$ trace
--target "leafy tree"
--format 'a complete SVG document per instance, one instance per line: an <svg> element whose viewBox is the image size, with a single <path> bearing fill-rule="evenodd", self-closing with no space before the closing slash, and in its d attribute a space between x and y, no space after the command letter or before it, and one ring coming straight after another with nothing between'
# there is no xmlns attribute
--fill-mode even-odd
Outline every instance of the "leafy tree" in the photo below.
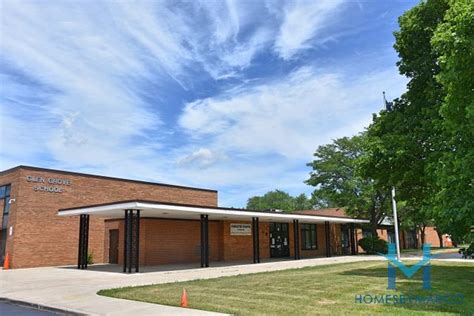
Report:
<svg viewBox="0 0 474 316"><path fill-rule="evenodd" d="M461 236L466 233L472 224L474 164L473 88L473 1L464 1L435 0L422 2L399 18L400 30L395 33L396 42L395 46L400 58L398 65L400 72L410 79L407 92L393 102L389 108L376 116L368 130L367 155L361 165L361 172L364 176L372 178L384 186L396 186L398 198L406 202L408 211L404 216L410 221L416 221L419 226L434 222L439 232Z"/></svg>
<svg viewBox="0 0 474 316"><path fill-rule="evenodd" d="M302 193L294 198L294 210L309 210L313 208L312 201L305 195L307 194Z"/></svg>
<svg viewBox="0 0 474 316"><path fill-rule="evenodd" d="M315 194L313 191L313 193L310 200L312 205L314 209L331 208L335 208L339 207L336 202L330 200L326 197L321 196L320 194Z"/></svg>
<svg viewBox="0 0 474 316"><path fill-rule="evenodd" d="M298 210L312 209L311 201L307 198L305 194L301 194L296 197L292 197L291 195L286 192L279 190L274 190L266 193L262 196L255 196L248 199L247 204L247 209L261 210L276 209L283 210L288 212Z"/></svg>
<svg viewBox="0 0 474 316"><path fill-rule="evenodd" d="M408 91L398 99L394 100L391 111L382 111L379 116L375 116L372 125L368 128L369 145L369 158L364 161L363 171L366 176L372 177L389 186L397 186L397 196L408 203L412 208L423 212L423 208L432 208L432 197L438 189L433 174L429 169L431 163L438 160L440 156L440 149L443 145L441 134L439 109L443 98L443 93L435 77L439 72L436 56L432 51L430 41L434 30L447 9L446 1L427 1L420 4L407 12L399 18L400 31L395 33L396 42L395 47L401 59L397 64L401 73L410 78L408 85Z"/></svg>
<svg viewBox="0 0 474 316"><path fill-rule="evenodd" d="M360 171L360 164L365 159L366 153L365 149L368 141L366 134L362 134L350 138L346 137L334 140L331 144L319 146L314 155L315 159L307 165L313 169L306 183L316 187L312 197L316 200L329 201L339 207L343 207L349 215L356 217L361 217L370 219L372 235L377 237L377 227L386 215L389 208L389 204L390 198L389 194L390 190L380 185L370 177L363 176Z"/></svg>
<svg viewBox="0 0 474 316"><path fill-rule="evenodd" d="M449 1L449 8L446 12L443 22L438 25L431 40L433 50L436 54L440 70L436 77L437 82L442 85L444 96L440 111L442 118L443 136L446 141L447 147L439 161L434 167L437 183L441 189L436 196L436 208L438 212L438 220L444 231L449 231L454 239L458 241L473 228L474 222L474 2L470 0Z"/></svg>

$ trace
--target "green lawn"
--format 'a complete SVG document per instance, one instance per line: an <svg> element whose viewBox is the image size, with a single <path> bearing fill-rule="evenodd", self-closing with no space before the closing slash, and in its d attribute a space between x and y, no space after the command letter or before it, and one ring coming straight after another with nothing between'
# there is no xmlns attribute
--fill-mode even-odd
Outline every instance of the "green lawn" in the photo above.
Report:
<svg viewBox="0 0 474 316"><path fill-rule="evenodd" d="M411 279L407 279L397 271L397 291L387 290L387 263L369 261L363 262L331 265L245 275L204 280L106 290L100 291L99 295L175 306L179 306L181 293L183 288L187 289L190 308L244 315L273 315L346 314L372 314L376 313L413 315L424 314L472 314L474 310L474 265L470 263L432 262L432 290L421 290L421 270ZM464 304L400 304L396 305L355 303L355 294L365 294L380 295L401 293L408 295L436 295L461 293L464 297Z"/></svg>
<svg viewBox="0 0 474 316"><path fill-rule="evenodd" d="M444 248L436 247L431 247L431 251L430 249L431 254L448 253L456 252L460 249L459 248L453 247L442 247ZM422 250L422 249L409 248L407 249L401 249L401 253L404 254L417 254L421 256L423 251Z"/></svg>

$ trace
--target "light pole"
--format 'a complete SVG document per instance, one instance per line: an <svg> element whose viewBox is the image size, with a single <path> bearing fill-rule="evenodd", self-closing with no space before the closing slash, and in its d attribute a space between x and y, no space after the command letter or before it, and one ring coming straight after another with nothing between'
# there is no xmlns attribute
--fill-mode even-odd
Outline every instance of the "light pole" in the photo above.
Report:
<svg viewBox="0 0 474 316"><path fill-rule="evenodd" d="M393 215L394 223L395 235L395 239L397 255L397 260L400 261L400 251L399 238L398 223L397 210L395 196L395 187L392 187L391 193L392 197L392 203Z"/></svg>

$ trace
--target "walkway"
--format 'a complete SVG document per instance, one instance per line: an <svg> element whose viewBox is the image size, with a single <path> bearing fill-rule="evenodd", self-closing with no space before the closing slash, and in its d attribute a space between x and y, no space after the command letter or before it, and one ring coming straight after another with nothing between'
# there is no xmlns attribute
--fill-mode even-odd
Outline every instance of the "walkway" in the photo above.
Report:
<svg viewBox="0 0 474 316"><path fill-rule="evenodd" d="M339 263L373 260L384 260L378 256L345 256L339 257L295 260L263 263L188 269L184 266L174 266L180 270L173 270L132 274L114 273L109 271L85 270L67 268L49 267L0 271L0 296L8 299L22 301L84 314L97 315L212 315L213 313L134 301L130 301L98 296L97 292L102 289L193 280L271 271Z"/></svg>

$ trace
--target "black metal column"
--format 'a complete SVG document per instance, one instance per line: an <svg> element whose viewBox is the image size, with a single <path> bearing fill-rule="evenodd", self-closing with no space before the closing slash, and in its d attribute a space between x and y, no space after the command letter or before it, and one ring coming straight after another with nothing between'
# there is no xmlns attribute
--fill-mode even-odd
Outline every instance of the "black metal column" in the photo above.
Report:
<svg viewBox="0 0 474 316"><path fill-rule="evenodd" d="M294 239L294 258L295 260L299 260L300 258L300 234L299 221L297 220L293 220Z"/></svg>
<svg viewBox="0 0 474 316"><path fill-rule="evenodd" d="M205 265L205 261L204 256L205 258L204 247L204 215L201 215L200 218L200 235L201 233L200 240L200 253L201 263L201 267L204 267Z"/></svg>
<svg viewBox="0 0 474 316"><path fill-rule="evenodd" d="M260 263L259 246L259 218L257 217L253 217L252 220L252 227L253 247L253 263Z"/></svg>
<svg viewBox="0 0 474 316"><path fill-rule="evenodd" d="M124 249L123 272L131 273L133 268L135 272L139 272L139 245L140 237L139 239L140 217L140 210L125 210L124 227Z"/></svg>
<svg viewBox="0 0 474 316"><path fill-rule="evenodd" d="M84 215L85 226L84 231L84 245L83 250L84 250L83 254L84 262L84 269L87 269L88 265L88 246L89 228L89 220L90 216L88 215Z"/></svg>
<svg viewBox="0 0 474 316"><path fill-rule="evenodd" d="M351 223L350 226L349 230L350 238L351 251L351 255L355 255L356 254L355 237L355 232L354 223Z"/></svg>
<svg viewBox="0 0 474 316"><path fill-rule="evenodd" d="M81 269L82 267L83 260L82 256L83 250L83 225L84 227L83 215L80 215L79 222L79 226L78 251L78 258L77 269Z"/></svg>
<svg viewBox="0 0 474 316"><path fill-rule="evenodd" d="M209 267L209 248L208 229L208 215L201 214L201 267Z"/></svg>
<svg viewBox="0 0 474 316"><path fill-rule="evenodd" d="M256 245L257 245L256 249L257 259L257 263L260 263L260 253L259 248L260 250L259 235L259 219L260 218L256 217Z"/></svg>
<svg viewBox="0 0 474 316"><path fill-rule="evenodd" d="M139 272L139 260L140 240L140 210L137 210L135 216L135 227L136 225L135 234L135 272Z"/></svg>
<svg viewBox="0 0 474 316"><path fill-rule="evenodd" d="M77 268L80 269L87 269L88 244L89 226L89 215L83 214L81 214L80 217L79 239L78 252L78 263Z"/></svg>
<svg viewBox="0 0 474 316"><path fill-rule="evenodd" d="M123 273L127 272L129 263L128 262L129 254L128 256L129 250L129 237L128 239L129 233L129 222L130 220L129 215L131 211L132 210L125 210L124 223L124 247L123 266Z"/></svg>
<svg viewBox="0 0 474 316"><path fill-rule="evenodd" d="M206 232L205 237L206 241L205 244L205 249L206 257L205 255L206 261L206 267L209 267L209 230L208 223L209 223L208 219L208 215L206 215L205 218L205 230Z"/></svg>
<svg viewBox="0 0 474 316"><path fill-rule="evenodd" d="M297 234L298 250L298 259L301 259L301 251L300 240L301 242L300 233L300 229L299 220L297 223Z"/></svg>
<svg viewBox="0 0 474 316"><path fill-rule="evenodd" d="M330 232L330 225L328 221L326 221L325 224L326 249L326 255L327 257L331 257L331 249Z"/></svg>

